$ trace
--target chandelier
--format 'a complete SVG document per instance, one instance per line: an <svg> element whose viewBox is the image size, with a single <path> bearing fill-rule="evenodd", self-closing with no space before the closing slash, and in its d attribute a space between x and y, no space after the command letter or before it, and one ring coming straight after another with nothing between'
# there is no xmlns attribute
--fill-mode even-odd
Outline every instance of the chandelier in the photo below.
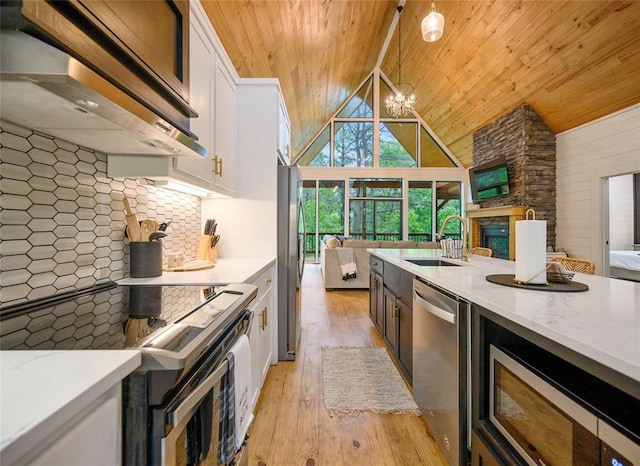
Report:
<svg viewBox="0 0 640 466"><path fill-rule="evenodd" d="M421 21L421 30L424 41L429 42L435 42L443 35L444 23L444 16L436 11L435 4L433 1L431 4L431 12Z"/></svg>
<svg viewBox="0 0 640 466"><path fill-rule="evenodd" d="M407 116L410 116L413 111L416 100L413 92L413 88L410 84L401 82L401 14L403 9L402 5L397 7L399 21L398 28L398 84L394 86L395 88L395 92L388 96L385 102L385 107L388 115L394 118L399 118Z"/></svg>

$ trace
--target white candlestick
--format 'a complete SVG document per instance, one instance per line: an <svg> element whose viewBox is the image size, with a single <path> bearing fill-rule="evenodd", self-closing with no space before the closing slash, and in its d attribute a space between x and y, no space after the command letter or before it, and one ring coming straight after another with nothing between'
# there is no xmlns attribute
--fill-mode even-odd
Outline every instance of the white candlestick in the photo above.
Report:
<svg viewBox="0 0 640 466"><path fill-rule="evenodd" d="M546 240L547 222L542 220L523 220L515 222L516 246L516 267L515 280L521 282L527 282L531 284L546 284Z"/></svg>

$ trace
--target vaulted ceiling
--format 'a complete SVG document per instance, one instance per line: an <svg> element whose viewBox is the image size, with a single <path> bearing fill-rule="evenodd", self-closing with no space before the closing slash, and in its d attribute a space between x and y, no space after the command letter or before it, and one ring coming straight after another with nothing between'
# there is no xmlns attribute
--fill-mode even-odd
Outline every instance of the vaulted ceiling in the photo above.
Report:
<svg viewBox="0 0 640 466"><path fill-rule="evenodd" d="M415 89L418 113L465 166L472 166L472 134L525 101L532 106L555 134L640 102L640 1L539 0L533 1L496 0L479 1L439 0L435 8L445 16L444 36L438 42L426 43L421 38L420 21L429 12L431 3L427 1L407 0L402 15L402 81L411 83ZM392 24L398 2L383 0L201 0L240 77L279 77L291 121L293 154L298 154L348 97L376 66ZM379 67L394 83L398 77L398 40L396 28Z"/></svg>

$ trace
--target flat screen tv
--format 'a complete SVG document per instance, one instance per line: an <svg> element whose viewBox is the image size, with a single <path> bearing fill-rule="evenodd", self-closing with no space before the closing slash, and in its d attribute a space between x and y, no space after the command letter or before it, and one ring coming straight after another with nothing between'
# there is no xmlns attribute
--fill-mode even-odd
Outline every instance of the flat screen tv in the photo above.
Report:
<svg viewBox="0 0 640 466"><path fill-rule="evenodd" d="M509 181L507 167L504 157L471 168L469 173L472 196L474 201L478 201L510 193L509 192Z"/></svg>

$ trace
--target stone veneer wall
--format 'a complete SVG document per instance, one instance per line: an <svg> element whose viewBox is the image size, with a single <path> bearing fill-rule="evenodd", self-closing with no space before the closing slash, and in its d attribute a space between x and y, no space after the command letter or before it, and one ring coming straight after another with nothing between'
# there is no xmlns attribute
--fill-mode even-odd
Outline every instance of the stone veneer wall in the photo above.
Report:
<svg viewBox="0 0 640 466"><path fill-rule="evenodd" d="M510 194L480 201L481 208L515 205L521 205L535 210L537 220L547 220L547 245L555 248L556 212L556 137L529 104L523 104L473 134L473 161L475 166L505 156L510 182ZM479 220L480 225L506 223L508 219L488 218Z"/></svg>
<svg viewBox="0 0 640 466"><path fill-rule="evenodd" d="M164 251L184 251L187 259L193 258L201 232L199 198L148 185L144 179L111 179L106 176L106 155L0 120L0 302L2 306L54 294L100 281L121 279L129 275L129 242L124 238L125 214L121 200L124 194L128 197L139 219L152 218L161 221L171 220L163 246Z"/></svg>

